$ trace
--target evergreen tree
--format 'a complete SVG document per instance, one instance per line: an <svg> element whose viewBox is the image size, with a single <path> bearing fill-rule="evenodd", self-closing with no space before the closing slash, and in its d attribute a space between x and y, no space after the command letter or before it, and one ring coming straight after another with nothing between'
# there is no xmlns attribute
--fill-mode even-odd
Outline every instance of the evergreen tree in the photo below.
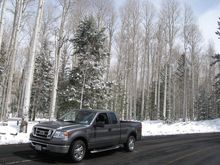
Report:
<svg viewBox="0 0 220 165"><path fill-rule="evenodd" d="M42 44L42 49L40 53L36 58L35 63L35 67L34 78L32 88L31 104L32 120L35 120L35 116L37 113L44 114L48 114L48 110L49 110L52 82L52 63L50 57L50 51L48 47L48 42L46 41L45 40Z"/></svg>
<svg viewBox="0 0 220 165"><path fill-rule="evenodd" d="M199 91L199 92L196 103L198 112L198 120L205 120L209 118L210 116L209 117L208 104L208 95L205 89L206 89L205 86L206 85L201 85Z"/></svg>
<svg viewBox="0 0 220 165"><path fill-rule="evenodd" d="M104 29L98 30L97 26L93 17L89 17L84 19L80 24L76 32L75 37L72 41L74 46L74 50L75 50L73 55L77 57L79 63L73 69L70 75L70 84L71 84L70 88L74 94L70 101L72 101L76 109L77 108L88 108L97 109L95 108L101 109L106 108L106 105L109 99L109 94L111 83L103 81L105 80L104 74L105 76L106 66L105 62L109 54L105 46L105 41L106 37L104 33Z"/></svg>

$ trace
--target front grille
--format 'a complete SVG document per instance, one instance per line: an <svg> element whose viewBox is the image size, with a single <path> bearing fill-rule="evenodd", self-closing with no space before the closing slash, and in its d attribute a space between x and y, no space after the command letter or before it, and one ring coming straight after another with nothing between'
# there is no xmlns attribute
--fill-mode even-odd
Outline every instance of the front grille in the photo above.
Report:
<svg viewBox="0 0 220 165"><path fill-rule="evenodd" d="M34 127L33 134L35 136L46 139L50 139L52 136L54 131L52 129L39 127Z"/></svg>

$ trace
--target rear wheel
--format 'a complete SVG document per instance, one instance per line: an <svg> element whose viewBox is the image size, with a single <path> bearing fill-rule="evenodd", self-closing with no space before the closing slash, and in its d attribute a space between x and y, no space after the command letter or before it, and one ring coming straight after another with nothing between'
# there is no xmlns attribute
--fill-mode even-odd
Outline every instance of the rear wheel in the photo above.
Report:
<svg viewBox="0 0 220 165"><path fill-rule="evenodd" d="M71 146L69 154L70 154L71 159L75 162L80 162L85 156L86 151L86 147L85 143L81 140L75 140L77 141L73 142L72 146Z"/></svg>
<svg viewBox="0 0 220 165"><path fill-rule="evenodd" d="M124 146L126 150L126 151L130 152L134 151L135 147L135 137L132 135L130 135L127 140L127 141L124 145Z"/></svg>

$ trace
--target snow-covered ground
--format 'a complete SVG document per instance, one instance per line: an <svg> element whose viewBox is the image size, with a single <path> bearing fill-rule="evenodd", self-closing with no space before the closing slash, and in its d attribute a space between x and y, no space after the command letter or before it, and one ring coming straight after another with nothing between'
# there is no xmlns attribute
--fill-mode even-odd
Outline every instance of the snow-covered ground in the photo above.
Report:
<svg viewBox="0 0 220 165"><path fill-rule="evenodd" d="M146 136L165 135L186 134L195 133L203 133L216 132L220 132L220 119L213 119L215 120L211 120L197 121L179 122L171 124L166 124L162 121L158 120L154 121L146 121L142 122L142 136Z"/></svg>
<svg viewBox="0 0 220 165"><path fill-rule="evenodd" d="M29 135L32 129L33 125L37 124L36 123L36 122L34 123L29 123L29 126L27 132L29 133L19 133L19 127L15 125L1 126L0 127L0 145L5 144L11 144L28 143L29 141Z"/></svg>
<svg viewBox="0 0 220 165"><path fill-rule="evenodd" d="M212 120L201 121L187 122L179 122L171 124L165 124L164 122L159 120L155 121L146 121L142 122L142 135L145 136L166 135L184 134L195 133L201 133L216 132L220 132L220 119L216 119ZM29 125L28 129L28 133L18 133L18 126L11 124L7 126L1 126L0 124L0 145L9 144L27 143L29 140L29 135L31 131L33 126L39 122L30 122Z"/></svg>

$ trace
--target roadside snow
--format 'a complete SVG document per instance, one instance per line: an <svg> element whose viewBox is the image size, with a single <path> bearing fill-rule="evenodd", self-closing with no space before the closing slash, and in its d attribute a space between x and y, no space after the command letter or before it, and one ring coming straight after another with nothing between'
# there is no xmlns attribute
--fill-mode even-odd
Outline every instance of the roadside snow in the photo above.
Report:
<svg viewBox="0 0 220 165"><path fill-rule="evenodd" d="M19 126L15 125L1 126L0 127L0 145L8 144L12 144L27 143L29 142L29 135L32 130L32 127L39 122L30 122L28 128L27 133L19 133Z"/></svg>
<svg viewBox="0 0 220 165"><path fill-rule="evenodd" d="M162 121L158 120L154 121L146 121L142 122L142 136L146 136L163 135L170 135L181 134L200 133L219 132L220 132L220 119L216 119L212 120L199 121L185 122L179 122L171 124L166 124Z"/></svg>
<svg viewBox="0 0 220 165"><path fill-rule="evenodd" d="M171 124L166 124L162 121L158 120L154 121L143 121L142 124L142 136L146 136L167 135L183 134L198 133L220 132L220 119L216 119L212 120L201 121L187 122L179 122ZM29 135L32 129L32 127L40 121L45 121L45 119L40 119L36 121L38 122L29 122L28 127L28 133L19 133L19 130L17 125L10 124L7 126L0 125L0 145L12 144L27 143L29 142Z"/></svg>

